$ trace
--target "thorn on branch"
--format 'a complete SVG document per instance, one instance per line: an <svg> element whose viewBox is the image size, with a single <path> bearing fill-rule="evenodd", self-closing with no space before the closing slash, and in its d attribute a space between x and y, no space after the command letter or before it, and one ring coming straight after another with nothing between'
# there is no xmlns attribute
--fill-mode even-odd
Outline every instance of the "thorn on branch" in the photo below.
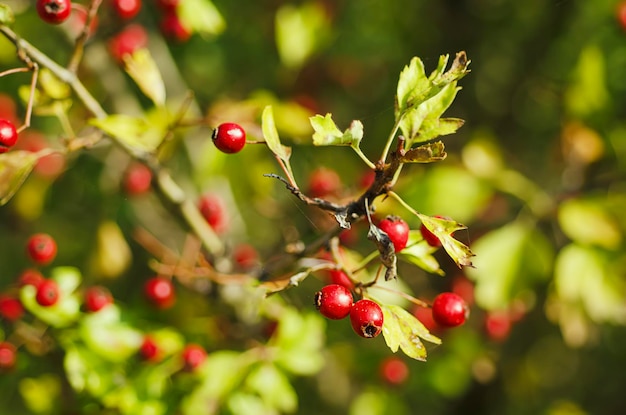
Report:
<svg viewBox="0 0 626 415"><path fill-rule="evenodd" d="M344 212L347 208L345 206L339 205L320 198L312 198L306 195L296 187L291 184L288 180L278 175L273 173L265 174L264 173L264 177L274 178L280 181L285 185L288 190L302 201L308 205L316 206L324 210L336 213Z"/></svg>

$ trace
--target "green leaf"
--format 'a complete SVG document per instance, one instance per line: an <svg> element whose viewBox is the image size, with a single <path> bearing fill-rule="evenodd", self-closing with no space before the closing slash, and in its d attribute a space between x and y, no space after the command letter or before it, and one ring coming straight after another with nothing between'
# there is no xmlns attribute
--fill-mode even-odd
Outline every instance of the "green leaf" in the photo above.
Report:
<svg viewBox="0 0 626 415"><path fill-rule="evenodd" d="M39 72L39 76L38 83L41 88L47 96L53 99L57 100L64 99L70 97L71 93L71 89L69 85L61 80L53 73L49 70L43 67Z"/></svg>
<svg viewBox="0 0 626 415"><path fill-rule="evenodd" d="M80 316L80 301L76 295L61 295L58 301L54 305L45 307L38 304L36 300L36 295L37 289L31 285L26 285L20 291L20 299L25 308L40 320L54 327L61 328L71 326Z"/></svg>
<svg viewBox="0 0 626 415"><path fill-rule="evenodd" d="M397 114L402 114L408 109L421 103L427 96L428 92L432 85L426 76L424 64L418 57L414 57L400 74L399 80L397 85L396 104L396 110Z"/></svg>
<svg viewBox="0 0 626 415"><path fill-rule="evenodd" d="M68 344L65 347L64 367L69 383L76 392L81 392L86 391L90 394L96 397L102 396L113 387L113 377L121 375L116 368L112 368L110 362L103 360L97 355L93 353L85 347L72 344Z"/></svg>
<svg viewBox="0 0 626 415"><path fill-rule="evenodd" d="M141 91L158 106L162 106L165 102L166 93L165 92L165 86L159 69L156 63L152 57L148 49L142 47L131 54L124 55L124 61L125 69L128 74L135 82Z"/></svg>
<svg viewBox="0 0 626 415"><path fill-rule="evenodd" d="M192 32L207 36L214 36L223 32L226 26L226 23L219 11L210 0L187 0L179 2L176 12L180 19L182 24L187 28L191 29Z"/></svg>
<svg viewBox="0 0 626 415"><path fill-rule="evenodd" d="M0 206L5 204L11 199L26 179L34 167L38 159L37 154L27 151L15 150L0 155Z"/></svg>
<svg viewBox="0 0 626 415"><path fill-rule="evenodd" d="M25 377L19 381L18 389L23 400L30 413L39 413L37 414L53 413L59 405L59 399L61 395L62 384L61 380L57 375L51 374L44 374L36 378L31 378Z"/></svg>
<svg viewBox="0 0 626 415"><path fill-rule="evenodd" d="M571 239L582 244L599 246L608 249L616 249L620 247L623 238L618 222L603 207L600 203L592 200L571 199L560 204L558 210L558 220L562 230Z"/></svg>
<svg viewBox="0 0 626 415"><path fill-rule="evenodd" d="M440 136L453 134L464 125L465 121L458 118L428 118L423 121L419 131L419 141L422 142L429 141Z"/></svg>
<svg viewBox="0 0 626 415"><path fill-rule="evenodd" d="M67 266L63 266L61 267L55 267L51 272L51 278L57 282L59 289L60 294L63 296L72 294L78 287L82 281L82 277L80 272L78 268Z"/></svg>
<svg viewBox="0 0 626 415"><path fill-rule="evenodd" d="M578 117L584 117L595 112L600 111L610 103L610 96L606 84L606 74L607 72L605 55L598 45L587 45L581 50L578 62L573 70L573 81L569 87L565 92L564 97L565 105L568 112Z"/></svg>
<svg viewBox="0 0 626 415"><path fill-rule="evenodd" d="M443 276L445 274L437 260L432 254L438 250L438 248L430 246L423 238L419 230L411 230L409 233L409 237L407 245L399 254L400 257L407 260L428 272Z"/></svg>
<svg viewBox="0 0 626 415"><path fill-rule="evenodd" d="M8 5L0 3L0 24L8 26L12 25L14 22L14 14L12 10Z"/></svg>
<svg viewBox="0 0 626 415"><path fill-rule="evenodd" d="M288 379L275 365L267 363L254 368L246 380L246 386L251 390L257 393L269 407L274 408L282 412L292 412L296 411L298 402L297 395Z"/></svg>
<svg viewBox="0 0 626 415"><path fill-rule="evenodd" d="M284 162L288 163L291 153L291 149L281 144L276 127L274 119L272 107L270 106L266 106L263 111L262 116L262 128L263 136L270 150L279 158Z"/></svg>
<svg viewBox="0 0 626 415"><path fill-rule="evenodd" d="M420 338L435 344L441 344L441 340L437 337L431 334L428 330L417 318L407 311L400 307L392 305L381 305L384 317L383 334L387 346L395 353L399 348L408 356L416 360L425 361L427 356L427 352Z"/></svg>
<svg viewBox="0 0 626 415"><path fill-rule="evenodd" d="M227 402L227 406L229 410L228 414L236 415L263 414L272 415L276 415L276 412L271 410L265 402L259 397L255 395L243 392L236 392L230 396Z"/></svg>
<svg viewBox="0 0 626 415"><path fill-rule="evenodd" d="M122 114L114 114L106 117L97 119L93 118L89 120L89 124L95 126L114 138L135 150L146 152L151 152L155 150L162 141L165 135L165 131L162 126L151 123L139 118Z"/></svg>
<svg viewBox="0 0 626 415"><path fill-rule="evenodd" d="M447 253L455 262L460 267L465 266L472 267L471 259L474 255L469 247L454 238L452 235L455 231L460 230L467 229L467 227L453 220L433 217L421 214L418 214L418 216L426 228L438 237Z"/></svg>
<svg viewBox="0 0 626 415"><path fill-rule="evenodd" d="M409 150L399 158L402 163L427 163L444 160L447 155L444 149L445 148L443 142L437 141L438 142L426 144Z"/></svg>
<svg viewBox="0 0 626 415"><path fill-rule="evenodd" d="M332 119L332 114L328 113L326 116L316 115L310 118L311 124L315 131L313 135L313 144L317 146L325 146L334 145L339 146L343 145L348 146L358 146L363 137L363 126L361 122L357 120L352 121L350 127L344 132L340 131Z"/></svg>
<svg viewBox="0 0 626 415"><path fill-rule="evenodd" d="M289 372L300 375L311 375L318 372L324 364L324 359L321 352L325 336L325 322L319 315L310 313L303 314L292 308L285 308L281 314L276 333L269 342L276 347L276 355L275 362Z"/></svg>

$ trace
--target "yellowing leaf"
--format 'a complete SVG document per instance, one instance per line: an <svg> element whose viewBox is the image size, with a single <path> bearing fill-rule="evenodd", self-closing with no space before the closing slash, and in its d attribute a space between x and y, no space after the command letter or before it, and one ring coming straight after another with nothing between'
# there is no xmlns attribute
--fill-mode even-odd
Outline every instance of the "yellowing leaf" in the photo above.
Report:
<svg viewBox="0 0 626 415"><path fill-rule="evenodd" d="M69 85L61 80L49 70L44 68L39 71L39 85L46 95L53 99L64 99L69 97L71 93L71 90Z"/></svg>
<svg viewBox="0 0 626 415"><path fill-rule="evenodd" d="M446 158L447 154L444 149L445 148L443 142L437 141L438 142L426 144L409 150L399 159L404 163L428 163L442 160Z"/></svg>
<svg viewBox="0 0 626 415"><path fill-rule="evenodd" d="M436 344L441 344L441 340L437 337L431 334L425 326L414 316L403 308L392 305L381 305L384 317L383 334L386 344L395 353L399 348L408 356L417 360L425 361L427 356L427 351L420 339Z"/></svg>
<svg viewBox="0 0 626 415"><path fill-rule="evenodd" d="M466 229L466 226L459 223L453 220L432 217L418 213L418 216L426 228L438 237L441 242L443 247L446 251L459 267L466 266L472 266L471 259L474 255L468 247L453 237L452 234L456 231Z"/></svg>
<svg viewBox="0 0 626 415"><path fill-rule="evenodd" d="M161 106L164 104L166 95L165 90L165 86L159 69L147 48L141 48L132 53L124 56L125 70L145 95L153 101L156 105Z"/></svg>
<svg viewBox="0 0 626 415"><path fill-rule="evenodd" d="M599 204L591 200L570 199L564 202L559 206L558 213L558 220L562 230L568 237L582 244L594 245L610 249L617 249L621 244L623 239L618 222Z"/></svg>
<svg viewBox="0 0 626 415"><path fill-rule="evenodd" d="M217 35L224 31L226 24L222 16L213 3L209 0L186 0L180 2L177 8L176 12L180 19L182 24L193 32L203 35Z"/></svg>
<svg viewBox="0 0 626 415"><path fill-rule="evenodd" d="M154 151L162 141L165 135L165 131L163 127L148 122L140 118L130 116L122 114L114 114L103 118L89 120L90 124L100 129L132 149L147 152Z"/></svg>
<svg viewBox="0 0 626 415"><path fill-rule="evenodd" d="M26 151L11 151L0 155L0 206L6 204L20 187L26 179L38 160L38 156L34 153Z"/></svg>

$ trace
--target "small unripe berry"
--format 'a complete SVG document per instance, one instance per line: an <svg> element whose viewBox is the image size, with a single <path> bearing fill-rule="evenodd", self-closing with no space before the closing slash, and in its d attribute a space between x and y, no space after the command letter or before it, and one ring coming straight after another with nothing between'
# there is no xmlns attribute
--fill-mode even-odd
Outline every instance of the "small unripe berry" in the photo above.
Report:
<svg viewBox="0 0 626 415"><path fill-rule="evenodd" d="M40 265L46 265L53 261L57 253L57 246L55 240L49 234L39 233L31 236L27 242L27 251L31 259L36 263Z"/></svg>
<svg viewBox="0 0 626 415"><path fill-rule="evenodd" d="M404 220L396 216L390 215L378 223L378 227L386 233L389 237L394 246L395 251L396 253L402 251L407 245L409 234L409 226Z"/></svg>
<svg viewBox="0 0 626 415"><path fill-rule="evenodd" d="M15 366L17 354L17 350L13 344L8 342L0 342L0 370L6 370L11 369Z"/></svg>
<svg viewBox="0 0 626 415"><path fill-rule="evenodd" d="M333 170L325 167L321 167L312 171L308 180L308 193L311 197L322 198L334 195L340 190L342 185L340 176Z"/></svg>
<svg viewBox="0 0 626 415"><path fill-rule="evenodd" d="M0 296L0 317L6 320L11 322L19 320L23 316L24 312L23 306L21 302L18 298L2 295L4 296Z"/></svg>
<svg viewBox="0 0 626 415"><path fill-rule="evenodd" d="M336 284L332 284L324 287L316 293L314 299L316 308L318 309L321 314L330 319L337 320L347 317L350 312L353 302L352 295L348 289L341 285Z"/></svg>
<svg viewBox="0 0 626 415"><path fill-rule="evenodd" d="M108 289L104 287L98 286L90 287L85 291L85 309L90 312L97 312L113 302L112 296Z"/></svg>
<svg viewBox="0 0 626 415"><path fill-rule="evenodd" d="M49 279L42 282L37 289L36 296L36 300L38 304L44 307L52 306L58 302L59 298L59 288L57 282L53 280Z"/></svg>
<svg viewBox="0 0 626 415"><path fill-rule="evenodd" d="M433 302L432 307L433 319L439 324L446 327L455 327L463 324L469 315L469 308L463 299L457 294L450 292L445 292L438 295Z"/></svg>
<svg viewBox="0 0 626 415"><path fill-rule="evenodd" d="M162 277L153 277L146 282L144 286L144 292L148 300L157 307L163 309L171 307L175 301L175 293L173 285L170 279Z"/></svg>
<svg viewBox="0 0 626 415"><path fill-rule="evenodd" d="M17 141L18 135L15 125L10 120L4 119L0 119L0 153L5 153L15 145Z"/></svg>
<svg viewBox="0 0 626 415"><path fill-rule="evenodd" d="M70 16L71 10L71 0L37 0L36 9L41 19L46 22L52 24L59 24L65 21Z"/></svg>
<svg viewBox="0 0 626 415"><path fill-rule="evenodd" d="M236 153L242 150L246 143L246 134L243 128L239 124L227 122L228 123L223 123L214 129L212 136L213 144L221 151L225 153Z"/></svg>
<svg viewBox="0 0 626 415"><path fill-rule="evenodd" d="M201 365L205 361L207 357L207 353L200 345L194 344L188 344L184 349L182 353L182 358L184 365L184 369L187 371L193 371Z"/></svg>
<svg viewBox="0 0 626 415"><path fill-rule="evenodd" d="M373 338L379 335L382 330L384 319L382 310L378 304L368 299L362 299L353 304L350 313L351 324L355 332L360 336L366 338Z"/></svg>
<svg viewBox="0 0 626 415"><path fill-rule="evenodd" d="M405 361L395 356L391 356L380 362L379 371L380 377L387 383L395 386L403 384L409 378L409 368Z"/></svg>

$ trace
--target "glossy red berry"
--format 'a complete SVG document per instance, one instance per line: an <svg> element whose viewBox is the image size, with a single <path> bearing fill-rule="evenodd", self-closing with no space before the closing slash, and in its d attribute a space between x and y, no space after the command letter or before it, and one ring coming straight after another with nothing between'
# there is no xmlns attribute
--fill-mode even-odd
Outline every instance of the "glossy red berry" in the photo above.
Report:
<svg viewBox="0 0 626 415"><path fill-rule="evenodd" d="M85 292L85 309L90 312L97 312L113 302L113 298L109 290L104 287L98 286L94 286L88 288Z"/></svg>
<svg viewBox="0 0 626 415"><path fill-rule="evenodd" d="M382 330L384 319L382 310L378 304L368 299L362 299L353 304L350 313L351 324L355 332L360 336L366 338L373 338L379 335Z"/></svg>
<svg viewBox="0 0 626 415"><path fill-rule="evenodd" d="M223 123L214 129L212 136L213 144L221 151L225 153L236 153L242 150L246 143L246 134L243 128L239 124L227 122L228 123Z"/></svg>
<svg viewBox="0 0 626 415"><path fill-rule="evenodd" d="M111 54L118 62L123 62L124 56L129 55L142 48L146 47L148 43L148 36L144 27L138 24L132 24L128 26L109 41L108 47Z"/></svg>
<svg viewBox="0 0 626 415"><path fill-rule="evenodd" d="M163 34L168 38L182 43L188 41L192 34L192 33L183 23L176 12L166 12L161 21L160 27ZM235 151L223 151L229 153L236 152L242 149L240 148ZM244 138L244 144L245 142L245 136Z"/></svg>
<svg viewBox="0 0 626 415"><path fill-rule="evenodd" d="M0 342L0 370L7 370L12 368L15 366L17 354L17 350L13 344L8 342Z"/></svg>
<svg viewBox="0 0 626 415"><path fill-rule="evenodd" d="M188 371L193 371L199 367L207 358L207 354L203 347L199 345L195 344L188 344L184 349L182 353L182 358L184 365L184 369Z"/></svg>
<svg viewBox="0 0 626 415"><path fill-rule="evenodd" d="M333 170L325 167L321 167L312 171L309 177L308 184L308 194L312 197L323 198L334 195L340 190L342 185L340 176Z"/></svg>
<svg viewBox="0 0 626 415"><path fill-rule="evenodd" d="M60 294L58 285L56 281L49 279L42 282L37 289L36 296L36 300L38 304L44 307L47 307L55 305L58 302Z"/></svg>
<svg viewBox="0 0 626 415"><path fill-rule="evenodd" d="M389 215L378 224L378 227L388 235L395 248L395 252L400 252L406 247L409 235L409 226L404 220L396 216Z"/></svg>
<svg viewBox="0 0 626 415"><path fill-rule="evenodd" d="M379 374L383 381L391 385L397 386L406 382L409 376L409 368L405 361L398 357L394 356L389 356L380 363L379 370Z"/></svg>
<svg viewBox="0 0 626 415"><path fill-rule="evenodd" d="M438 295L433 302L432 307L433 319L439 324L446 327L455 327L463 324L466 320L469 314L469 309L463 298L456 294L451 292L445 292Z"/></svg>
<svg viewBox="0 0 626 415"><path fill-rule="evenodd" d="M345 318L349 315L353 302L353 298L351 292L344 286L336 284L332 284L324 287L316 293L314 298L315 306L322 315L330 319L337 320Z"/></svg>
<svg viewBox="0 0 626 415"><path fill-rule="evenodd" d="M4 119L0 119L0 153L5 153L15 145L17 141L18 135L17 131L14 124L10 120Z"/></svg>
<svg viewBox="0 0 626 415"><path fill-rule="evenodd" d="M330 283L340 285L348 289L354 288L354 284L347 274L341 270L329 270L329 275Z"/></svg>
<svg viewBox="0 0 626 415"><path fill-rule="evenodd" d="M47 23L54 24L59 24L65 21L70 16L71 10L71 0L37 0L36 5L36 9L41 19Z"/></svg>
<svg viewBox="0 0 626 415"><path fill-rule="evenodd" d="M226 208L222 200L222 198L215 194L207 193L201 197L198 203L198 207L201 213L207 222L213 229L215 232L220 233L224 232L227 228L227 224L228 220Z"/></svg>
<svg viewBox="0 0 626 415"><path fill-rule="evenodd" d="M37 270L33 269L27 269L22 272L18 278L18 286L22 287L26 285L31 285L38 288L41 283L45 280L44 276Z"/></svg>
<svg viewBox="0 0 626 415"><path fill-rule="evenodd" d="M160 360L161 356L161 352L160 348L156 342L153 338L149 336L145 336L139 350L139 353L142 358L147 361L154 362Z"/></svg>
<svg viewBox="0 0 626 415"><path fill-rule="evenodd" d="M153 277L146 282L144 286L144 292L148 300L157 307L163 309L171 307L175 301L175 294L174 287L170 279L162 277Z"/></svg>
<svg viewBox="0 0 626 415"><path fill-rule="evenodd" d="M1 318L11 322L19 320L23 316L24 310L22 303L19 299L11 296L3 295L0 298L0 316Z"/></svg>
<svg viewBox="0 0 626 415"><path fill-rule="evenodd" d="M136 16L140 10L142 5L141 0L113 0L113 7L119 17L123 19L130 19Z"/></svg>
<svg viewBox="0 0 626 415"><path fill-rule="evenodd" d="M123 182L126 193L130 195L137 195L145 193L150 190L152 179L152 172L145 164L139 163L132 163L127 169L125 173Z"/></svg>
<svg viewBox="0 0 626 415"><path fill-rule="evenodd" d="M47 234L39 233L31 236L27 242L27 251L31 259L36 263L40 265L46 265L53 261L57 253L57 247L55 239Z"/></svg>

